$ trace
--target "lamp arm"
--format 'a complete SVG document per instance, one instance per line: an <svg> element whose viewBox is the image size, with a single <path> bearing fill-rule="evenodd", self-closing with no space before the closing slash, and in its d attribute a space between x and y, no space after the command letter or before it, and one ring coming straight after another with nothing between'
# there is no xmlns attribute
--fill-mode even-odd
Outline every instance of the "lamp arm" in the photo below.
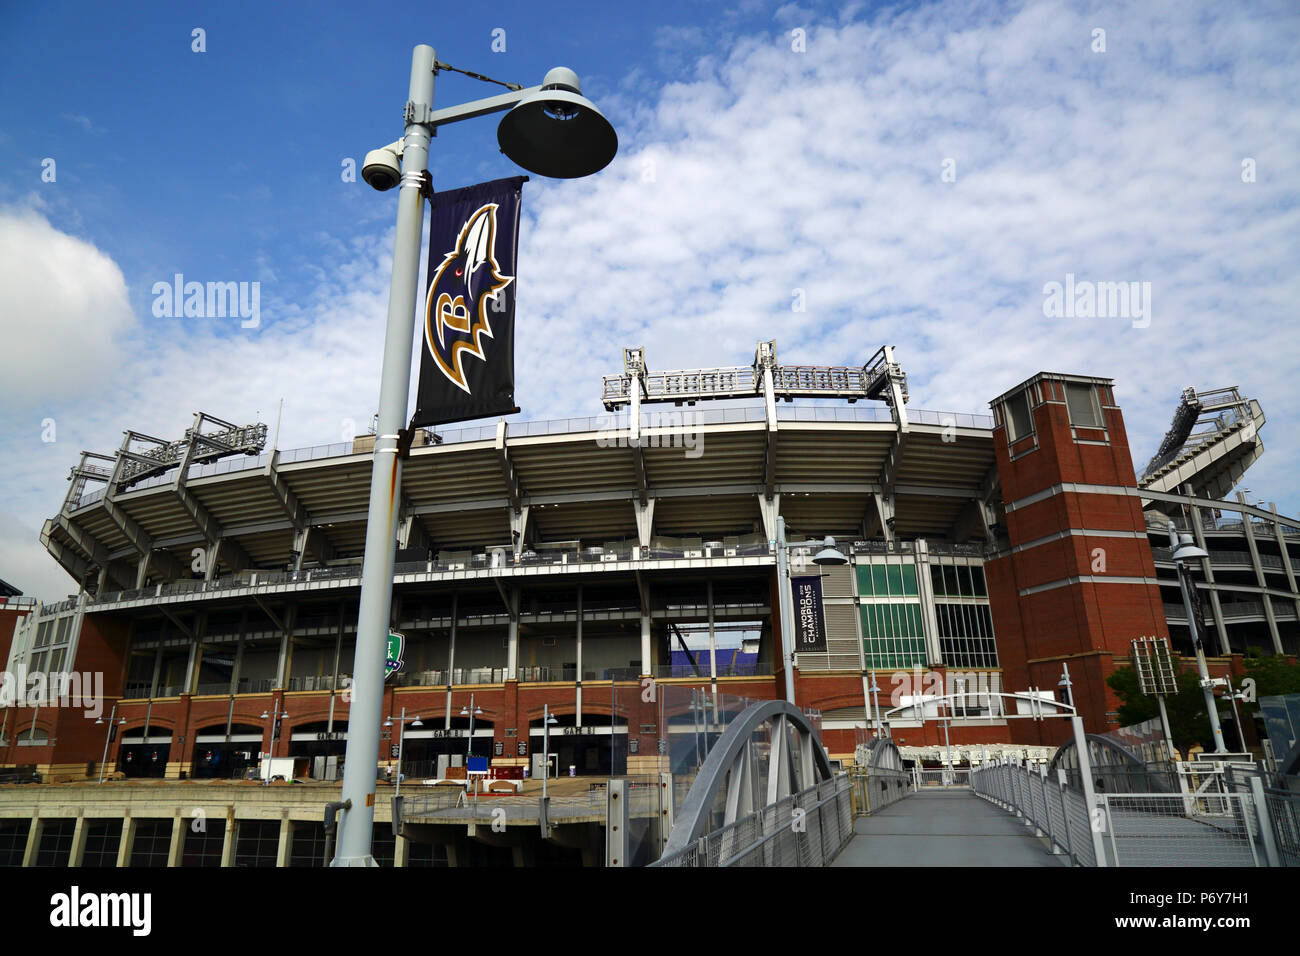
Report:
<svg viewBox="0 0 1300 956"><path fill-rule="evenodd" d="M527 97L542 90L542 86L538 85L528 88L509 92L430 112L422 125L435 129L441 126L510 109Z"/></svg>

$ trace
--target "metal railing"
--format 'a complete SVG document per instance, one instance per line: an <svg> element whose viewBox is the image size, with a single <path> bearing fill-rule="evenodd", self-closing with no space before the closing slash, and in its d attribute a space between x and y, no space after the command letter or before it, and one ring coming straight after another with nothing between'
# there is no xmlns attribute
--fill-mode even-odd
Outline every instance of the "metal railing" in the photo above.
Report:
<svg viewBox="0 0 1300 956"><path fill-rule="evenodd" d="M870 815L891 805L911 794L913 790L913 777L906 770L878 769L862 770L854 769L848 773L853 786L852 798L854 816Z"/></svg>
<svg viewBox="0 0 1300 956"><path fill-rule="evenodd" d="M917 768L913 770L912 783L914 789L919 790L931 788L965 788L971 786L971 769L947 768L932 769Z"/></svg>
<svg viewBox="0 0 1300 956"><path fill-rule="evenodd" d="M1043 764L1036 771L1020 764L1000 763L979 767L971 772L971 787L976 794L1022 817L1047 838L1052 852L1065 854L1076 864L1082 866L1097 866L1097 861L1092 832L1092 821L1082 793L1065 785L1060 778L1050 779Z"/></svg>
<svg viewBox="0 0 1300 956"><path fill-rule="evenodd" d="M994 764L973 771L972 788L979 795L1025 819L1055 852L1065 853L1080 866L1253 866L1296 865L1299 859L1300 794L1264 787L1261 781L1234 780L1231 774L1216 774L1206 786L1169 793L1096 793L1096 805L1089 811L1082 792L1066 784L1064 769L1054 776L1016 764Z"/></svg>
<svg viewBox="0 0 1300 956"><path fill-rule="evenodd" d="M651 865L664 867L793 866L826 866L853 836L853 783L845 773L790 796L700 838L695 844Z"/></svg>

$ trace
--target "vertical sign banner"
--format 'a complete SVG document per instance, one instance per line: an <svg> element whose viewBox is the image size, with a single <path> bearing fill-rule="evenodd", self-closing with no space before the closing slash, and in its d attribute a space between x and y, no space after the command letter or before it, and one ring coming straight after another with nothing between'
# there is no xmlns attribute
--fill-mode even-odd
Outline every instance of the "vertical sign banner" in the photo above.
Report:
<svg viewBox="0 0 1300 956"><path fill-rule="evenodd" d="M417 404L412 426L433 425L519 412L514 403L514 322L517 248L522 186L528 177L512 177L434 195L431 201L428 274Z"/></svg>
<svg viewBox="0 0 1300 956"><path fill-rule="evenodd" d="M792 577L793 600L796 641L794 651L799 652L827 652L827 643L821 580L820 576Z"/></svg>

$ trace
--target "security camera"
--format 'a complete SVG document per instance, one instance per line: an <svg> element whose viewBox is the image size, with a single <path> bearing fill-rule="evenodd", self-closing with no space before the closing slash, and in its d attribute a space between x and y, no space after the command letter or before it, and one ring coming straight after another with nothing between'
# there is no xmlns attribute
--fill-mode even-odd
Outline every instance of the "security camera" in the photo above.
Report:
<svg viewBox="0 0 1300 956"><path fill-rule="evenodd" d="M398 185L401 178L400 161L402 143L399 142L368 152L365 158L362 171L362 178L377 191L386 191Z"/></svg>

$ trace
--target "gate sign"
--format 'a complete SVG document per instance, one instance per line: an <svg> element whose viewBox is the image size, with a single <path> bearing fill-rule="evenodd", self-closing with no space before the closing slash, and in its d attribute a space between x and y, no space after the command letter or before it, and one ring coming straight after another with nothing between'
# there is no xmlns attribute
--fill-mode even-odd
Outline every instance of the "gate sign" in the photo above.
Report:
<svg viewBox="0 0 1300 956"><path fill-rule="evenodd" d="M827 652L827 645L821 579L819 575L791 578L793 592L796 644L794 650L798 652Z"/></svg>
<svg viewBox="0 0 1300 956"><path fill-rule="evenodd" d="M387 641L386 661L385 680L403 667L403 655L406 637L400 632L391 631L388 636Z"/></svg>

